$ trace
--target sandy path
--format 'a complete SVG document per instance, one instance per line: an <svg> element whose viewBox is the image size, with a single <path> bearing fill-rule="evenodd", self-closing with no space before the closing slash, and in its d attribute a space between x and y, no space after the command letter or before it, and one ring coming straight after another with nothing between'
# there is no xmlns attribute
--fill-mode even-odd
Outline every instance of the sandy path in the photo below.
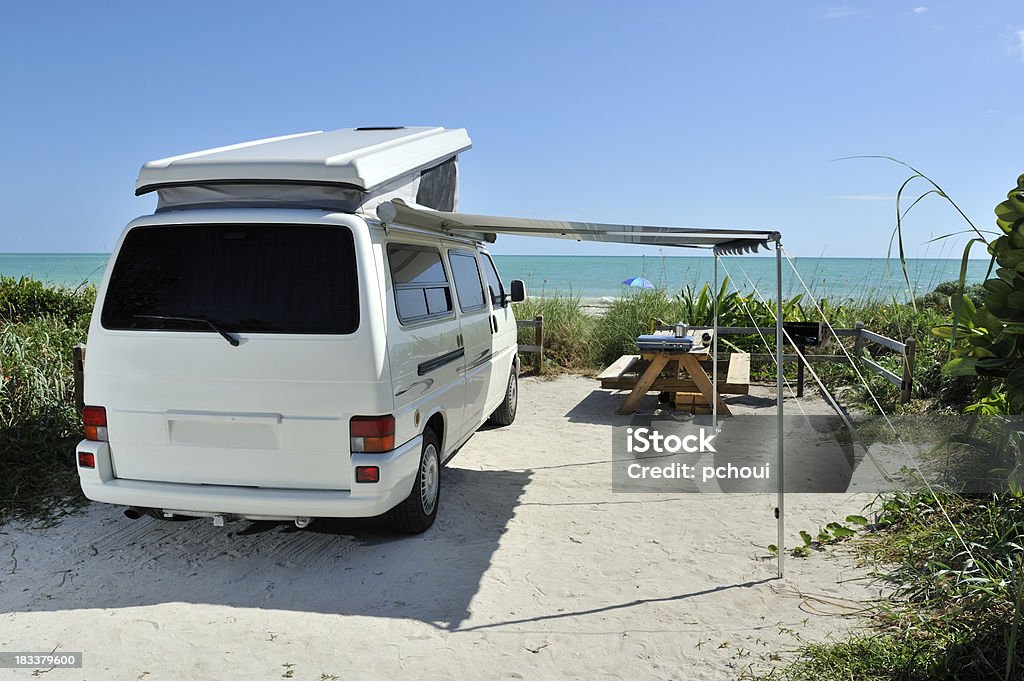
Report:
<svg viewBox="0 0 1024 681"><path fill-rule="evenodd" d="M410 538L394 536L376 521L319 521L303 531L280 524L230 523L222 529L205 522L128 521L115 509L97 505L51 529L34 529L12 523L0 529L0 651L61 649L86 653L83 670L51 670L46 679L345 679L704 679L735 678L765 654L795 648L794 630L807 639L823 639L852 625L841 616L816 614L797 593L860 600L877 595L843 549L789 562L787 578L779 582L763 547L775 542L774 499L767 495L628 494L611 492L609 453L614 408L623 398L594 390L594 380L564 376L554 381L523 380L519 418L511 428L480 431L445 471L441 517L428 534ZM791 495L787 506L792 537L861 509L869 496ZM0 678L30 678L32 670L0 670Z"/></svg>

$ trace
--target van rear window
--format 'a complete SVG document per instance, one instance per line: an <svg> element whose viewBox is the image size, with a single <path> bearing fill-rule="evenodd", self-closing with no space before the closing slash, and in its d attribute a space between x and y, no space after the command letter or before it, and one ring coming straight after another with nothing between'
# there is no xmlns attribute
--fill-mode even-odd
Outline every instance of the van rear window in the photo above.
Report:
<svg viewBox="0 0 1024 681"><path fill-rule="evenodd" d="M211 331L207 319L229 332L304 334L351 334L359 326L359 301L354 243L351 231L343 227L306 225L176 225L136 227L126 235L113 268L100 319L106 329L140 330Z"/></svg>

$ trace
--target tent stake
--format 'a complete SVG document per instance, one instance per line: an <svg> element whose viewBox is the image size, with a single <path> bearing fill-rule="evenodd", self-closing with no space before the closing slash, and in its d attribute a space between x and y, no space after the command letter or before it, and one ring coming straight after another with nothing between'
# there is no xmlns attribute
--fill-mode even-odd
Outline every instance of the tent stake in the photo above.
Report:
<svg viewBox="0 0 1024 681"><path fill-rule="evenodd" d="M777 482L777 520L778 536L777 543L778 577L783 578L785 545L784 524L784 443L783 418L784 414L783 399L784 367L783 357L784 333L783 327L782 276L781 239L777 238L775 244L777 289L776 316L777 402L777 459L776 470Z"/></svg>

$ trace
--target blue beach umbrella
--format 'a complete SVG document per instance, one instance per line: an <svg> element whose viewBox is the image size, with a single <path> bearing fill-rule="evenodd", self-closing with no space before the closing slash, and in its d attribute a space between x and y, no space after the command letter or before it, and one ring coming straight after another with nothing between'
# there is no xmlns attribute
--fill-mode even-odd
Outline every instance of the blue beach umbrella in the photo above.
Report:
<svg viewBox="0 0 1024 681"><path fill-rule="evenodd" d="M622 282L623 285L639 288L650 289L655 289L654 285L647 279L642 277L632 277Z"/></svg>

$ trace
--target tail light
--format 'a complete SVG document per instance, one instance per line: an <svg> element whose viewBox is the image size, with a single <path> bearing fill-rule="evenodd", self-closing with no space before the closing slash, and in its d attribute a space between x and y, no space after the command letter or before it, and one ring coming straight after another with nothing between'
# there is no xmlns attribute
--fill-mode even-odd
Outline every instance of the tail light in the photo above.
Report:
<svg viewBox="0 0 1024 681"><path fill-rule="evenodd" d="M82 413L84 428L84 435L85 439L95 441L108 441L107 422L105 408L94 406L85 406Z"/></svg>
<svg viewBox="0 0 1024 681"><path fill-rule="evenodd" d="M94 453L88 452L78 452L78 467L94 469L95 467L95 457Z"/></svg>
<svg viewBox="0 0 1024 681"><path fill-rule="evenodd" d="M355 478L357 483L376 483L380 481L380 469L376 466L357 466L355 470Z"/></svg>
<svg viewBox="0 0 1024 681"><path fill-rule="evenodd" d="M350 422L350 448L352 452L386 452L394 449L395 443L395 418L391 415L385 416L354 416Z"/></svg>

